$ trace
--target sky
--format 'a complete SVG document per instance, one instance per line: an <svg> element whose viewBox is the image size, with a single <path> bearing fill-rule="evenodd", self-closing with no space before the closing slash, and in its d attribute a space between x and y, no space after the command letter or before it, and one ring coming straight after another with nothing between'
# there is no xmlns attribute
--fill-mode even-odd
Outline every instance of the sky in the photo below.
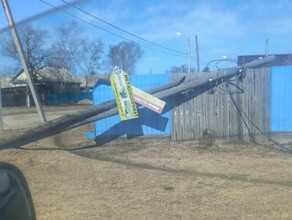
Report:
<svg viewBox="0 0 292 220"><path fill-rule="evenodd" d="M191 44L191 66L196 69L195 35L198 36L200 59L200 68L203 69L209 61L225 57L235 59L240 55L265 54L265 41L269 38L269 54L292 53L292 4L291 0L191 0L92 0L76 5L86 12L147 40L155 43L155 45L136 38L118 30L72 7L65 10L81 19L107 30L122 37L115 36L68 15L61 11L34 20L32 24L51 33L50 40L54 39L53 31L57 26L67 25L74 20L82 29L90 39L101 39L104 43L104 59L107 55L109 46L116 44L125 39L134 41L140 45L144 52L143 56L136 66L136 74L163 73L173 66L187 63L187 41L189 37ZM21 1L17 0L8 0L16 22L53 8L38 0ZM10 70L12 64L10 60L0 55L0 72L6 72ZM2 7L0 13L0 30L7 26L7 21ZM43 0L55 6L64 5L61 0ZM180 55L176 53L170 50L180 51ZM177 36L178 31L183 34ZM229 63L226 65L234 65Z"/></svg>

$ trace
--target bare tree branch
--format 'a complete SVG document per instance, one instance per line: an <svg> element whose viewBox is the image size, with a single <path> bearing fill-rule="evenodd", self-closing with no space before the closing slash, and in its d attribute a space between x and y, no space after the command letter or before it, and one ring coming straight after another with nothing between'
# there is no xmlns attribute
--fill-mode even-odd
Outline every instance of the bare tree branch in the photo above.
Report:
<svg viewBox="0 0 292 220"><path fill-rule="evenodd" d="M48 35L46 31L36 28L29 24L25 24L24 26L19 27L19 34L23 49L27 59L29 68L33 75L34 81L37 77L36 76L39 70L43 67L44 63L48 56L44 47L44 42ZM9 57L15 61L19 67L21 66L19 56L12 38L9 34L3 37L1 44L1 53L5 56Z"/></svg>
<svg viewBox="0 0 292 220"><path fill-rule="evenodd" d="M74 22L67 26L63 26L56 29L56 40L49 50L50 55L47 60L47 66L55 69L51 72L60 80L61 84L61 91L65 86L68 80L68 74L64 74L64 71L74 72L75 66L75 62L80 54L80 46L83 40L82 32L77 26Z"/></svg>
<svg viewBox="0 0 292 220"><path fill-rule="evenodd" d="M117 66L121 68L127 72L131 74L135 72L135 66L138 60L142 57L143 53L143 52L139 45L133 42L129 42L123 41L118 44L119 45L111 46L110 47L108 58L109 64L111 68Z"/></svg>
<svg viewBox="0 0 292 220"><path fill-rule="evenodd" d="M80 47L80 56L79 56L77 64L79 68L80 74L84 76L85 78L85 86L87 87L89 82L92 75L96 74L98 69L100 69L101 64L99 61L101 57L101 55L103 51L103 44L101 40L90 41L86 39L84 39L81 44Z"/></svg>

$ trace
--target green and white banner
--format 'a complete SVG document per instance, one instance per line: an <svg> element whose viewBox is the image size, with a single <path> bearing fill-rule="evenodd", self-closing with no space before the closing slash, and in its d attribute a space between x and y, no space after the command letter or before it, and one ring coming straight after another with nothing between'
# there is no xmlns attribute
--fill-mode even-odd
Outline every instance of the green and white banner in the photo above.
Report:
<svg viewBox="0 0 292 220"><path fill-rule="evenodd" d="M121 69L117 67L115 67L110 77L111 87L112 87L115 99L121 120L127 120L137 118L139 117L138 113L133 94L132 87L129 81L129 78L126 72L125 72Z"/></svg>

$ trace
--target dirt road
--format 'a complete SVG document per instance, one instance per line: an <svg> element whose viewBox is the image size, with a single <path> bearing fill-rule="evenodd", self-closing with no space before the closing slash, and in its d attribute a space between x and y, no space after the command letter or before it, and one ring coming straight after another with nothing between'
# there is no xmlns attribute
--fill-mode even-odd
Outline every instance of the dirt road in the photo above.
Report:
<svg viewBox="0 0 292 220"><path fill-rule="evenodd" d="M24 107L12 107L10 108L3 108L3 114L4 130L8 130L21 129L29 128L40 124L40 118L37 112L35 107L28 108ZM50 120L55 119L64 115L77 112L90 107L91 106L81 105L70 105L64 106L66 105L62 106L44 106L44 109L47 120Z"/></svg>

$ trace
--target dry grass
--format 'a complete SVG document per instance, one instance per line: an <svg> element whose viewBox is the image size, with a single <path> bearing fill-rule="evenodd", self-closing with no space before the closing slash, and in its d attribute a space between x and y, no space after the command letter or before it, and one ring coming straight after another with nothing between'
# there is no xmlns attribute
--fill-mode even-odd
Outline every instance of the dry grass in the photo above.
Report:
<svg viewBox="0 0 292 220"><path fill-rule="evenodd" d="M65 151L60 149L69 149L73 147L88 146L93 143L84 139L83 135L85 128L81 128L28 145L30 149L45 148L50 148L46 150L2 150L0 154L0 160L13 163L22 169L29 182L35 206L38 219L205 219L292 219L292 164L291 155L277 152L269 148L249 145L239 145L221 142L217 142L217 148L207 148L196 142L187 142L175 143L161 140L125 141L115 142L106 146L72 151Z"/></svg>

